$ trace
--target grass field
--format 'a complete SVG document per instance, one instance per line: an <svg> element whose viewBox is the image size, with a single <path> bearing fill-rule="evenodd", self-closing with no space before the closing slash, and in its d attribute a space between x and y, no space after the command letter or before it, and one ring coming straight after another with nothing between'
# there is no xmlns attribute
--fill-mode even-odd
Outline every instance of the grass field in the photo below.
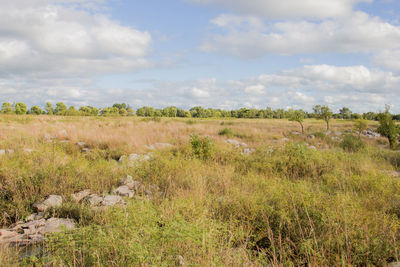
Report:
<svg viewBox="0 0 400 267"><path fill-rule="evenodd" d="M75 230L49 236L39 252L27 257L17 257L18 249L3 247L0 251L1 266L267 266L384 266L387 262L400 261L400 178L393 172L400 168L400 153L388 149L387 141L383 138L369 139L362 136L362 146L351 146L342 141L346 132L352 130L352 121L333 121L331 125L332 135L324 135L325 123L309 119L305 123L306 135L291 134L301 129L298 124L284 120L159 119L35 116L0 116L0 149L13 149L14 153L0 156L0 222L4 228L34 213L33 204L52 194L62 195L65 201L62 206L45 215L74 218L80 226ZM113 207L103 211L95 211L86 205L73 203L70 194L85 189L101 194L118 186L120 179L128 174L146 185L159 187L160 193L149 199L141 197L127 199L127 206ZM119 163L119 157L133 153L144 154L149 152L148 146L155 143L171 143L173 147L153 152L151 160L137 164ZM228 139L235 139L256 150L250 154L242 153L242 149L224 142ZM85 142L91 150L85 154L74 144L79 141ZM378 124L369 121L369 127L375 129ZM49 137L55 137L55 141L48 142ZM27 154L26 149L34 150Z"/></svg>

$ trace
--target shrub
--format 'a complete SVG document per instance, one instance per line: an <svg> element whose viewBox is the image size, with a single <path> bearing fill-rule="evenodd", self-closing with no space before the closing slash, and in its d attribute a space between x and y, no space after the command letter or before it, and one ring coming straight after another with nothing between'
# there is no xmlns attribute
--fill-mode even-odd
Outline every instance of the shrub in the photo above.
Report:
<svg viewBox="0 0 400 267"><path fill-rule="evenodd" d="M228 137L233 137L234 135L234 133L232 129L230 128L224 128L223 130L219 131L218 135L219 134L220 135L224 135Z"/></svg>
<svg viewBox="0 0 400 267"><path fill-rule="evenodd" d="M340 147L344 150L348 152L357 152L365 148L365 143L360 139L362 138L351 135L345 135L341 143L340 142Z"/></svg>
<svg viewBox="0 0 400 267"><path fill-rule="evenodd" d="M215 146L213 141L208 137L200 137L200 136L196 134L192 134L190 137L190 141L192 152L194 157L205 160L213 158L215 154Z"/></svg>
<svg viewBox="0 0 400 267"><path fill-rule="evenodd" d="M378 114L378 118L380 126L378 128L378 133L387 138L389 142L390 146L391 149L395 148L396 144L397 146L398 140L397 139L400 131L399 129L393 120L392 117L389 112L389 108L388 107L384 113L382 113Z"/></svg>

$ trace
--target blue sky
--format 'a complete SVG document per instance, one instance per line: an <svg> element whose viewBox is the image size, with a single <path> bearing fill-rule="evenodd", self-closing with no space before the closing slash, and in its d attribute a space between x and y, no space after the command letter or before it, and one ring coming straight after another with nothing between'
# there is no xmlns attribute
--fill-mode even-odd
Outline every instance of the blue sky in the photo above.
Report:
<svg viewBox="0 0 400 267"><path fill-rule="evenodd" d="M326 104L336 111L345 105L358 112L383 110L386 103L392 105L392 111L399 113L400 85L400 3L393 0L312 0L305 2L294 0L150 0L144 1L108 0L0 0L0 100L43 106L47 101L56 102L62 101L70 105L94 105L102 107L125 101L136 108L143 106L163 107L173 105L187 109L197 105L224 109L249 108L300 108L310 111L315 104Z"/></svg>

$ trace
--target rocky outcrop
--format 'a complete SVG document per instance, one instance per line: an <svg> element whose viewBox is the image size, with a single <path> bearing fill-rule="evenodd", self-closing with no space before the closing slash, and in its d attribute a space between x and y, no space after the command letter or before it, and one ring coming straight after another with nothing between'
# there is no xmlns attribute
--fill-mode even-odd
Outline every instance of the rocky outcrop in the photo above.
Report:
<svg viewBox="0 0 400 267"><path fill-rule="evenodd" d="M371 129L369 129L367 130L362 132L362 135L372 139L373 138L378 138L382 136L379 133L375 132Z"/></svg>
<svg viewBox="0 0 400 267"><path fill-rule="evenodd" d="M167 143L155 143L149 146L144 146L148 149L153 150L161 150L170 148L175 147L171 144Z"/></svg>
<svg viewBox="0 0 400 267"><path fill-rule="evenodd" d="M18 246L27 246L36 244L40 243L44 241L47 234L60 232L64 230L71 230L76 228L76 225L74 221L70 219L57 218L53 218L47 219L42 218L24 222L20 222L11 228L7 229L0 229L0 244L4 244Z"/></svg>
<svg viewBox="0 0 400 267"><path fill-rule="evenodd" d="M42 212L46 211L49 208L54 208L60 206L62 206L61 205L63 201L61 196L57 195L49 195L44 201L40 203L35 203L33 206L37 211Z"/></svg>
<svg viewBox="0 0 400 267"><path fill-rule="evenodd" d="M140 163L141 162L148 161L151 159L152 153L150 152L148 153L143 155L132 153L134 154L127 155L129 156L124 155L120 157L119 162L127 162L130 164Z"/></svg>

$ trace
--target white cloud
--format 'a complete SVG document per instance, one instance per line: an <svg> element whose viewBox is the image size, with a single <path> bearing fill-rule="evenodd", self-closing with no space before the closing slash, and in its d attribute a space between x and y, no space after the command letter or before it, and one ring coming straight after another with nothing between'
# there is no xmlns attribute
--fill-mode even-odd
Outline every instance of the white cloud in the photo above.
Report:
<svg viewBox="0 0 400 267"><path fill-rule="evenodd" d="M253 17L232 16L222 15L211 21L211 22L224 32L215 34L204 42L200 49L209 52L215 52L227 54L242 58L253 58L260 57L267 54L279 54L283 55L302 54L310 54L332 52L337 53L378 52L384 49L393 49L400 48L400 27L383 21L378 17L371 17L367 14L362 12L353 12L352 16L333 19L323 20L321 22L309 21L290 21L276 22L262 25L259 20L256 24Z"/></svg>
<svg viewBox="0 0 400 267"><path fill-rule="evenodd" d="M250 94L261 95L265 94L265 86L260 84L256 85L252 85L248 86L243 90L247 93Z"/></svg>
<svg viewBox="0 0 400 267"><path fill-rule="evenodd" d="M372 59L373 63L378 64L376 65L382 66L390 70L397 71L395 72L400 72L400 49L394 49L392 50L385 50L375 54Z"/></svg>
<svg viewBox="0 0 400 267"><path fill-rule="evenodd" d="M149 66L149 62L146 59L147 51L151 43L151 35L147 32L141 31L121 25L116 21L111 20L108 16L93 11L89 12L86 8L94 8L104 1L64 0L53 1L37 0L19 0L9 1L1 0L0 19L0 77L11 77L20 75L27 76L43 77L54 76L93 75L103 73L128 71Z"/></svg>
<svg viewBox="0 0 400 267"><path fill-rule="evenodd" d="M192 95L197 98L206 98L210 96L209 92L206 91L198 88L196 87L195 87L191 89Z"/></svg>
<svg viewBox="0 0 400 267"><path fill-rule="evenodd" d="M301 18L305 17L318 18L339 17L349 15L357 3L364 2L372 2L372 0L294 0L219 0L187 0L187 1L199 4L208 5L215 5L223 7L240 14L264 17L265 18L271 18L275 19L280 18Z"/></svg>

